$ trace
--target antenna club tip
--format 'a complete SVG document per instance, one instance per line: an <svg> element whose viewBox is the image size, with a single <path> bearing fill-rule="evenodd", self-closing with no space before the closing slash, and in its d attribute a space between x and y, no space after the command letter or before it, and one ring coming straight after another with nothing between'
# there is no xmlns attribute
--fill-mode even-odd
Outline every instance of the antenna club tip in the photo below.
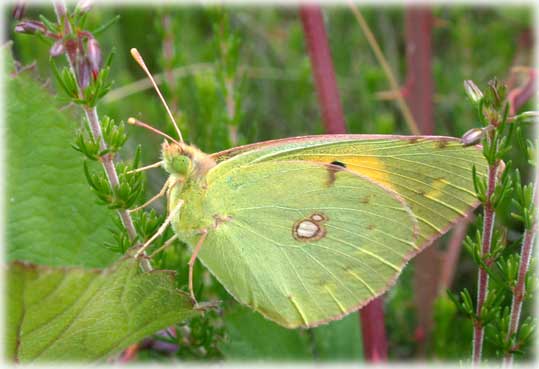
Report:
<svg viewBox="0 0 539 369"><path fill-rule="evenodd" d="M140 54L136 48L132 48L131 47L130 52L132 56L135 60L136 61L140 64L142 62L142 58Z"/></svg>
<svg viewBox="0 0 539 369"><path fill-rule="evenodd" d="M128 124L130 124L135 125L136 123L136 119L132 117L131 117L127 119Z"/></svg>

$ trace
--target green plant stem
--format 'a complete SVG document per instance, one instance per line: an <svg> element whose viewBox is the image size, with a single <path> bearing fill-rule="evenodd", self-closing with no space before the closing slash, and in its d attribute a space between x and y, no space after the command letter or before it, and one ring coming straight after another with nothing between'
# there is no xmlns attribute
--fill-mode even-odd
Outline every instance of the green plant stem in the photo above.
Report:
<svg viewBox="0 0 539 369"><path fill-rule="evenodd" d="M371 48L383 70L389 82L391 88L395 93L399 108L412 134L417 135L421 134L421 133L407 104L401 92L398 82L389 65L377 41L363 16L353 1L349 1L349 5Z"/></svg>
<svg viewBox="0 0 539 369"><path fill-rule="evenodd" d="M107 149L107 145L103 137L100 123L96 107L83 106L82 108L89 124L94 140L98 141L102 151ZM112 189L119 187L119 178L111 154L107 154L101 157L101 162L106 174ZM130 241L136 240L137 236L136 230L132 219L129 213L124 209L119 209L118 214L123 224L127 231ZM65 21L64 28L64 32L68 34L73 33L70 23L64 18L68 15L63 1L54 1L53 4L58 21L60 24ZM153 269L149 261L143 254L140 265L142 269L148 272ZM69 52L65 52L66 58L71 71L76 76L74 67L75 62ZM80 98L82 96L81 88L77 79L77 87Z"/></svg>
<svg viewBox="0 0 539 369"><path fill-rule="evenodd" d="M227 77L225 77L225 84L226 104L227 118L231 121L235 118L236 112L234 90L234 79ZM229 124L229 135L230 141L232 146L238 146L238 133L237 128L234 124Z"/></svg>
<svg viewBox="0 0 539 369"><path fill-rule="evenodd" d="M508 341L518 330L523 302L524 300L526 287L525 283L531 257L533 250L533 246L537 230L537 223L535 213L534 216L534 220L530 228L525 230L523 237L521 248L521 253L517 281L514 289L511 310L510 321L507 336ZM535 207L538 202L538 182L536 178L534 183L533 196L533 203ZM509 366L513 363L513 353L509 351L504 358L504 365Z"/></svg>
<svg viewBox="0 0 539 369"><path fill-rule="evenodd" d="M90 126L92 133L92 135L95 140L99 140L100 150L106 150L107 148L106 142L104 141L98 116L96 107L84 107L83 109ZM119 186L119 178L111 154L107 154L101 157L101 162L112 188L115 188ZM133 241L137 238L136 230L130 214L124 209L118 210L118 214L122 222L128 233L130 240ZM142 259L146 261L143 265L148 265L151 271L148 260Z"/></svg>
<svg viewBox="0 0 539 369"><path fill-rule="evenodd" d="M491 248L493 231L495 219L495 212L491 201L496 185L497 172L499 163L497 162L489 166L488 171L486 198L484 206L484 211L482 237L482 244L481 257L484 257L490 253ZM481 313L483 305L487 297L488 291L489 276L486 270L480 266L478 273L478 290L476 312L476 318L474 321L473 347L472 358L474 364L479 364L481 360L484 337L484 326L481 320ZM487 259L485 263L488 267L493 262Z"/></svg>
<svg viewBox="0 0 539 369"><path fill-rule="evenodd" d="M164 32L162 47L164 63L164 75L168 85L172 93L172 98L170 102L171 109L175 114L177 113L178 105L177 83L174 77L172 68L175 53L173 33L171 24L172 20L170 14L163 15L162 24Z"/></svg>

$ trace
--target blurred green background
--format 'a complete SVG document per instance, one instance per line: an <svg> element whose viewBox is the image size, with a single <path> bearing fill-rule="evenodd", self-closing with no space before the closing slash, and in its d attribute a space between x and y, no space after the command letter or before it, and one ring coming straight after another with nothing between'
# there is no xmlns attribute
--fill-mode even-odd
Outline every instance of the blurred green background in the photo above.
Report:
<svg viewBox="0 0 539 369"><path fill-rule="evenodd" d="M222 61L216 34L214 9L199 7L128 7L96 6L89 14L87 24L90 30L119 15L119 20L98 37L104 57L114 49L111 77L114 82L112 90L98 105L98 112L120 121L133 116L175 135L164 109L151 87L139 88L147 78L129 55L129 48L137 47L153 74L164 77L163 92L181 123L186 139L208 153L229 148L225 95L218 75ZM240 40L235 94L240 103L237 118L240 143L324 132L298 9L293 7L234 7L223 10L230 23L229 33ZM464 95L463 80L472 79L483 89L492 77L507 81L514 66L531 66L533 53L532 28L533 13L530 7L497 7L437 6L433 8L432 59L435 134L457 136L478 125L475 113ZM200 359L310 360L314 359L339 361L357 359L362 355L357 313L324 327L305 331L287 331L238 306L199 265L197 269L199 291L206 299L216 297L224 300L224 311L178 326L178 332L189 331L190 340L183 343L175 354L148 344L139 351L138 360ZM389 90L389 83L348 7L324 7L324 17L348 130L352 133L410 134L395 101L381 99L377 93ZM386 296L386 323L392 360L431 358L442 360L468 359L471 348L471 324L460 316L442 291L433 308L433 333L427 336L418 329L417 304L414 300L413 266L409 265L396 286ZM404 8L386 7L360 7L399 81L404 84L406 73ZM49 61L49 45L33 37L12 32L15 23L7 6L5 10L7 37L13 41L13 57L22 65L36 64L30 74L55 92ZM129 140L120 157L127 160L133 156L137 145L142 145L143 164L159 161L161 138L140 128L128 127ZM473 292L477 270L468 255L462 252L452 287L456 292L466 286ZM179 246L159 258L160 266L179 270L178 285L184 288L186 277L185 264L190 252ZM164 171L154 170L147 174L147 197L157 192L166 178ZM40 13L54 20L51 8L29 8L26 17L36 19ZM78 109L69 107L74 116L73 133L82 123ZM526 165L515 156L515 163L528 176ZM164 210L164 202L153 206L159 212ZM444 250L446 236L437 247ZM172 46L172 54L164 52L167 45ZM175 73L175 78L168 79L165 73ZM486 345L487 356L495 355Z"/></svg>

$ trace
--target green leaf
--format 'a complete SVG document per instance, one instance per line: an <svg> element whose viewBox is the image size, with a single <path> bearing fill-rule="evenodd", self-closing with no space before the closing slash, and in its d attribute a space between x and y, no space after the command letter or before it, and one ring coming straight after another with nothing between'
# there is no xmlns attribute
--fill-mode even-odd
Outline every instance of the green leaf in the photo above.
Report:
<svg viewBox="0 0 539 369"><path fill-rule="evenodd" d="M189 298L174 288L174 273L169 271L142 272L135 259L126 257L104 270L92 270L77 268L53 268L15 262L10 264L7 276L7 357L22 363L60 361L92 361L101 360L159 330L196 315Z"/></svg>
<svg viewBox="0 0 539 369"><path fill-rule="evenodd" d="M96 37L101 33L102 33L117 22L119 21L120 17L120 15L116 15L116 16L106 22L102 25L97 28L91 32L95 38Z"/></svg>
<svg viewBox="0 0 539 369"><path fill-rule="evenodd" d="M357 361L363 358L362 340L359 321L359 317L357 313L353 313L338 321L334 321L329 324L312 329L314 336L315 350L314 354L316 359L328 361Z"/></svg>
<svg viewBox="0 0 539 369"><path fill-rule="evenodd" d="M224 318L227 335L227 338L221 346L221 350L227 360L302 361L310 360L337 361L356 361L362 357L362 349L359 320L357 314L352 314L339 321L334 321L329 324L307 330L299 329L293 330L284 328L241 306L237 305L227 311Z"/></svg>
<svg viewBox="0 0 539 369"><path fill-rule="evenodd" d="M21 260L53 266L106 267L119 256L103 246L104 242L112 238L108 229L112 227L112 220L116 215L102 206L96 204L96 199L84 177L82 164L83 158L71 146L79 122L58 109L54 102L55 98L49 94L38 84L23 74L16 77L5 76L6 89L7 167L7 260Z"/></svg>
<svg viewBox="0 0 539 369"><path fill-rule="evenodd" d="M225 326L227 334L227 338L220 348L227 360L268 360L290 361L307 360L312 357L311 351L309 347L309 337L306 330L291 330L280 326L268 320L244 307L238 305L225 315Z"/></svg>

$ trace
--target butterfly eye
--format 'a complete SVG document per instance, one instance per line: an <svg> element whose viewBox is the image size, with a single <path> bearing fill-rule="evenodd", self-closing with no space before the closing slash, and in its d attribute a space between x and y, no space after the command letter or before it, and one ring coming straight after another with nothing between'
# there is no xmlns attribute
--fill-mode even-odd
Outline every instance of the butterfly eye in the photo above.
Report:
<svg viewBox="0 0 539 369"><path fill-rule="evenodd" d="M190 171L191 165L192 163L190 158L184 155L180 155L172 158L170 162L170 166L167 167L171 169L169 171L167 168L166 162L165 164L165 169L171 173L182 175L186 175Z"/></svg>
<svg viewBox="0 0 539 369"><path fill-rule="evenodd" d="M163 144L162 154L164 165L165 170L171 174L175 174L183 176L187 175L190 171L192 166L192 160L186 154L182 147L174 144Z"/></svg>

